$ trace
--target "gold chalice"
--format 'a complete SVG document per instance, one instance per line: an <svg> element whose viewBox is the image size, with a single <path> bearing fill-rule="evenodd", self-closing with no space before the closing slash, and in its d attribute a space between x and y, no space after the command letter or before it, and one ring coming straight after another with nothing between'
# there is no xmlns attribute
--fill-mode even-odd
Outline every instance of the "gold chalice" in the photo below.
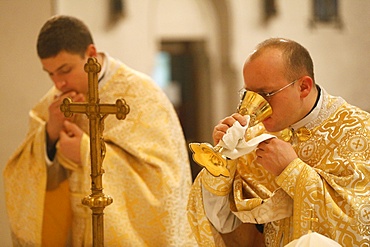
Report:
<svg viewBox="0 0 370 247"><path fill-rule="evenodd" d="M226 177L230 177L229 171L226 166L227 166L226 157L222 153L222 147L220 146L213 147L210 143L190 143L189 146L193 154L192 155L193 160L199 165L206 168L213 176L218 176L222 175ZM272 114L272 109L268 102L259 94L251 91L245 91L241 99L237 108L237 112L242 115L250 115L250 120L249 127L254 126L261 122Z"/></svg>

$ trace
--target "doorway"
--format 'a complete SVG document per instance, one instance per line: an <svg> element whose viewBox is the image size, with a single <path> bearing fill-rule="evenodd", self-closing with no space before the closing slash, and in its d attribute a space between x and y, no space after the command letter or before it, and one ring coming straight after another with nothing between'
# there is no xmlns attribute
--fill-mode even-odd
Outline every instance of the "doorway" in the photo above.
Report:
<svg viewBox="0 0 370 247"><path fill-rule="evenodd" d="M161 40L160 51L158 55L157 63L161 68L162 73L157 73L157 82L161 80L160 85L169 97L175 108L185 135L187 145L192 142L204 142L204 134L202 130L210 127L206 124L208 118L208 125L211 113L209 99L209 89L210 73L208 56L206 50L206 42L201 40L200 41L188 40ZM190 149L188 148L189 157L193 181L202 168L193 161Z"/></svg>

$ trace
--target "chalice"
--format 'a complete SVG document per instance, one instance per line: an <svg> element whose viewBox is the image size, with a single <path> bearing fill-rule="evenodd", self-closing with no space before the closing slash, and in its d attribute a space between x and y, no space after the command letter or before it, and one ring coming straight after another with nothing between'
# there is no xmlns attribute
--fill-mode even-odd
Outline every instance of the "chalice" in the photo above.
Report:
<svg viewBox="0 0 370 247"><path fill-rule="evenodd" d="M222 152L223 147L219 144L214 147L208 143L190 143L189 146L192 153L192 159L199 165L207 169L213 176L217 177L221 175L227 177L231 176L227 167L227 158ZM251 91L246 90L243 94L237 108L237 113L238 113L244 116L248 114L250 118L249 127L254 126L261 122L272 114L272 109L268 102L259 94ZM230 127L233 128L234 126Z"/></svg>

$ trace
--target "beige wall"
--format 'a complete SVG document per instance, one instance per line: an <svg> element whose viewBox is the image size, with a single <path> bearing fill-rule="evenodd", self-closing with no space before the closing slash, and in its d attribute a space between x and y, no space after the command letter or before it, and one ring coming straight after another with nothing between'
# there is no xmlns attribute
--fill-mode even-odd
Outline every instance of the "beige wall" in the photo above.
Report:
<svg viewBox="0 0 370 247"><path fill-rule="evenodd" d="M36 56L35 41L40 27L51 12L51 5L49 1L41 0L0 0L0 41L2 52L0 63L0 102L1 121L0 134L1 138L0 143L0 169L2 171L8 158L20 143L26 132L28 117L28 110L46 91L50 87L51 83L46 79L46 75L41 70L41 65ZM11 246L8 222L5 212L3 180L1 175L0 196L0 232L1 246Z"/></svg>
<svg viewBox="0 0 370 247"><path fill-rule="evenodd" d="M269 37L280 36L296 40L304 45L311 53L315 64L316 82L326 88L330 93L344 97L347 101L370 111L370 87L369 78L370 72L367 68L370 64L370 24L369 19L370 1L356 0L339 0L341 18L343 22L343 29L337 29L330 26L320 25L313 29L309 27L309 21L311 17L311 5L313 1L309 0L285 1L276 1L278 13L268 25L264 26L258 21L261 17L260 6L260 1L256 0L232 0L234 24L234 48L233 60L240 70L246 54L252 50L255 44Z"/></svg>
<svg viewBox="0 0 370 247"><path fill-rule="evenodd" d="M241 67L247 55L257 43L270 36L282 36L299 41L310 50L315 62L317 82L325 87L329 92L345 97L349 102L370 110L369 96L370 92L370 72L368 68L370 63L370 24L368 17L370 1L358 0L341 0L341 11L344 28L340 30L327 27L309 28L308 23L311 11L311 0L277 1L279 14L267 25L261 25L260 0L237 0L227 1L229 8L225 9L231 17L231 51L230 58L234 69L238 74L239 80L230 82L220 81L219 69L222 64L218 47L220 37L217 37L216 16L212 7L212 0L126 0L127 16L111 28L106 25L107 1L76 0L54 0L56 12L76 15L87 22L94 34L98 47L119 58L132 67L151 75L158 40L163 37L170 38L204 39L208 41L208 51L212 64L212 93L214 104L213 118L208 122L212 125L235 108L234 102L229 106L224 104L226 90L230 85L236 87L242 86ZM0 43L2 47L2 56L0 62L0 94L1 130L0 169L4 168L6 161L23 139L26 133L28 111L52 84L43 71L36 55L35 44L38 31L43 23L53 12L51 0L0 0ZM0 237L2 246L11 246L8 225L5 211L3 186L1 182L0 189Z"/></svg>

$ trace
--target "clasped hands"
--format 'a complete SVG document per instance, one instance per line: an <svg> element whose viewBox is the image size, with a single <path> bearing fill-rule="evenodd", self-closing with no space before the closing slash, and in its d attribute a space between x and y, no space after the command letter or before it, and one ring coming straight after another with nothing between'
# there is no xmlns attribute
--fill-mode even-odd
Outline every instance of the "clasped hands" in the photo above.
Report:
<svg viewBox="0 0 370 247"><path fill-rule="evenodd" d="M81 164L80 145L83 134L83 130L80 129L77 125L72 122L73 118L66 118L63 113L60 109L63 99L68 97L72 99L73 102L85 102L85 97L83 94L73 91L69 91L60 95L56 95L53 101L48 108L49 112L49 119L46 125L46 129L48 136L47 143L48 147L54 145L58 142L59 147L58 151L65 157L69 159L77 164Z"/></svg>
<svg viewBox="0 0 370 247"><path fill-rule="evenodd" d="M277 138L272 138L264 141L260 143L257 147L256 152L257 158L257 162L265 168L269 172L276 176L280 175L283 170L295 159L298 157L291 144ZM213 137L214 145L217 145L226 133L228 129L232 127L237 120L241 124L239 125L245 126L247 122L246 118L238 113L235 113L230 116L223 119L214 127L213 133Z"/></svg>

